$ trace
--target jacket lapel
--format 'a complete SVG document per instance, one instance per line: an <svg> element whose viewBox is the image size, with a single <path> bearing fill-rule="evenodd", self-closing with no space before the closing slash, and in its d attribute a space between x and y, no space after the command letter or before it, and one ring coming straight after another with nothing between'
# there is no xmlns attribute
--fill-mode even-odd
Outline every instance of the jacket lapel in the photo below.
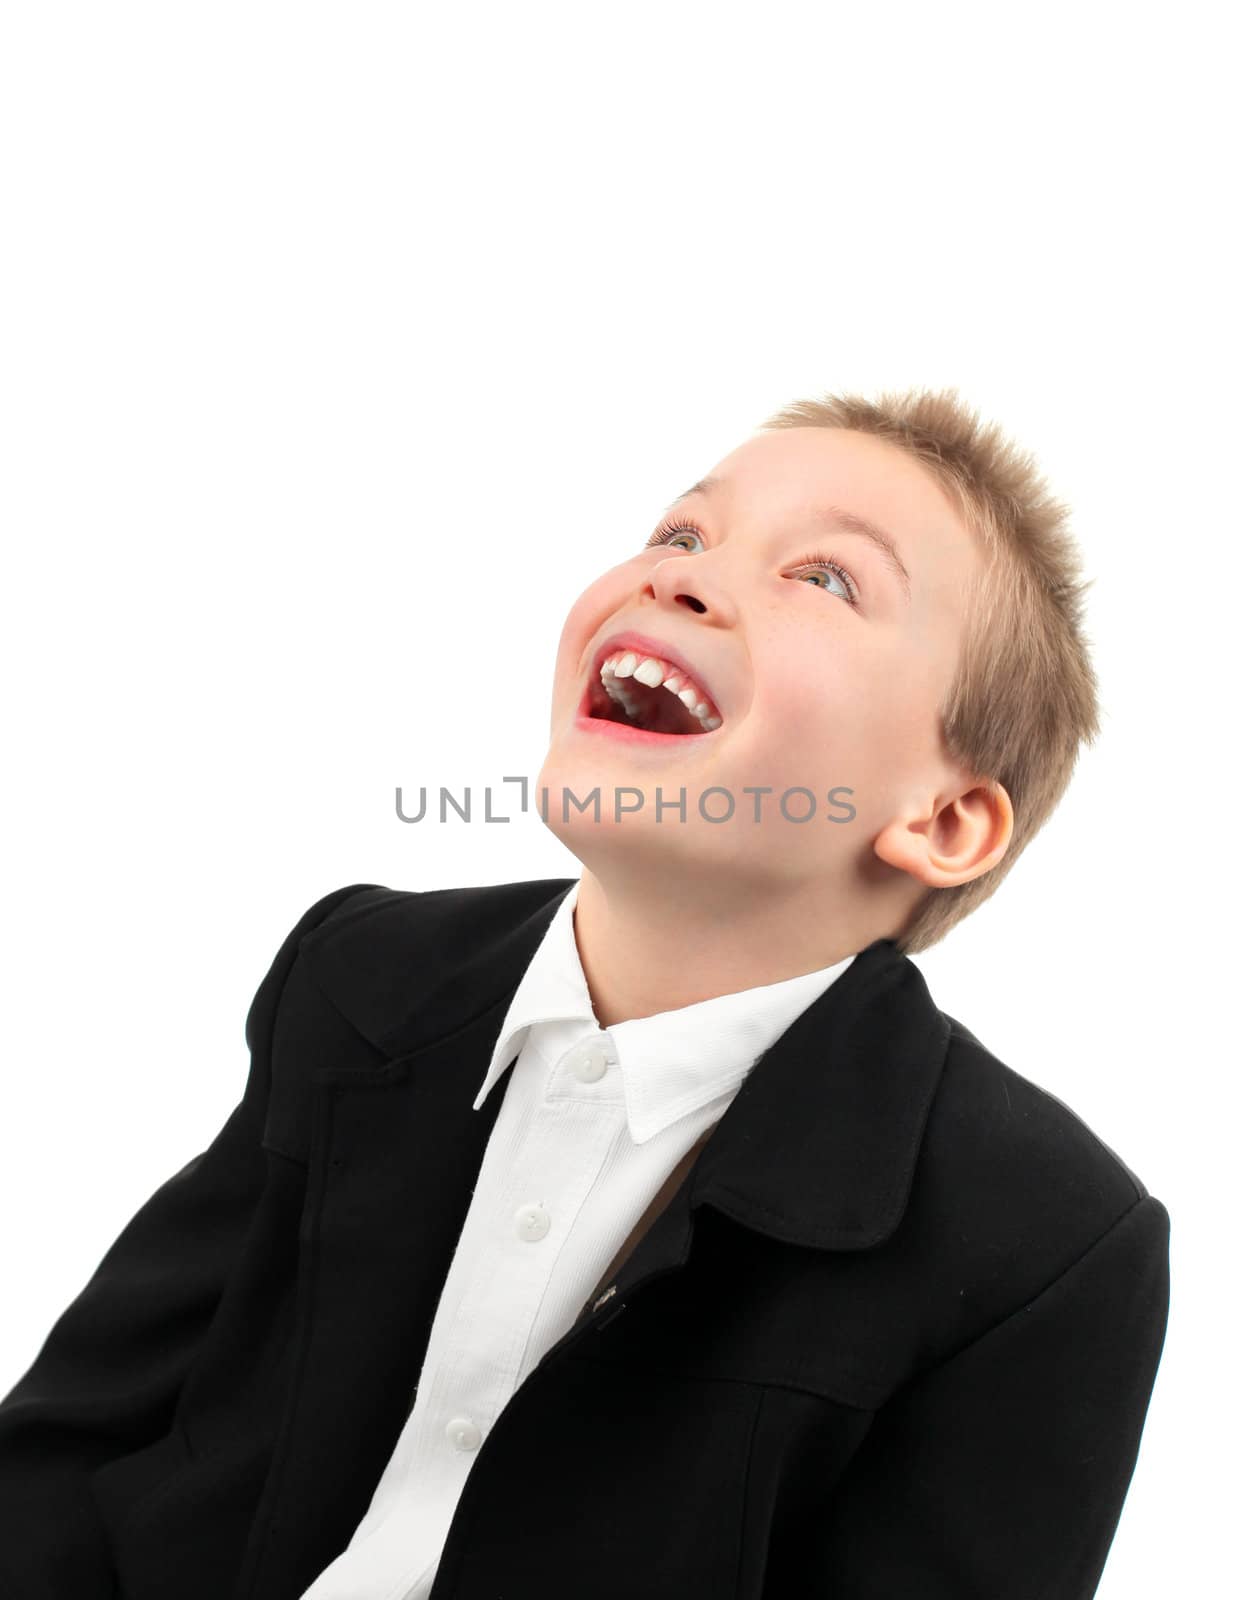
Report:
<svg viewBox="0 0 1244 1600"><path fill-rule="evenodd" d="M747 1226L787 1243L839 1250L862 1250L879 1244L895 1231L906 1207L924 1130L945 1059L951 1024L934 1004L919 969L887 938L870 944L761 1057L720 1122L695 1175L694 1204L709 1204Z"/></svg>

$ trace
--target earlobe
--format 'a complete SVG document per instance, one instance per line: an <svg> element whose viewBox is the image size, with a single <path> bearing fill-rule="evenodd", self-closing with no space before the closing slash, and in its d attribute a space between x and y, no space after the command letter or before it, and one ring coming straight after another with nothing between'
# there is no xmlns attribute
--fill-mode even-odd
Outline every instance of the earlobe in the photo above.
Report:
<svg viewBox="0 0 1244 1600"><path fill-rule="evenodd" d="M1013 810L1007 790L999 783L982 782L938 805L925 815L897 818L885 826L874 841L874 851L880 859L931 888L946 888L970 881L994 867L1004 856L1013 832Z"/></svg>

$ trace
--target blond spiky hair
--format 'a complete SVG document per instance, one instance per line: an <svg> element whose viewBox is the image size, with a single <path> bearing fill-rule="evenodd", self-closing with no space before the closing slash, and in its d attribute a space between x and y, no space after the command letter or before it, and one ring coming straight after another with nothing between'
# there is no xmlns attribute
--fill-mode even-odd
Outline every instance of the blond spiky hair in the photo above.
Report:
<svg viewBox="0 0 1244 1600"><path fill-rule="evenodd" d="M962 401L954 389L915 389L868 399L849 393L786 405L760 425L763 430L816 426L864 432L895 445L924 466L951 498L986 554L969 606L961 659L940 711L946 752L979 778L1005 787L1014 812L1012 839L1003 860L977 878L955 887L928 890L897 941L906 954L929 947L991 895L1052 812L1067 787L1081 746L1093 742L1099 731L1097 684L1083 628L1082 607L1089 582L1080 577L1079 552L1068 528L1069 509L1052 497L1034 459Z"/></svg>

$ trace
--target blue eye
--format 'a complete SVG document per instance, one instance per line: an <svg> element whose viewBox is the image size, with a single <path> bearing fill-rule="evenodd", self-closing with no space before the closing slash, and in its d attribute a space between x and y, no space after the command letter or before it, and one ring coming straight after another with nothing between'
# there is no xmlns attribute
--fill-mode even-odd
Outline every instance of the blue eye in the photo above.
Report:
<svg viewBox="0 0 1244 1600"><path fill-rule="evenodd" d="M808 581L811 576L818 572L832 576L841 586L841 590L826 587L826 592L843 600L855 609L859 609L860 597L858 586L849 571L830 556L816 552L799 557L795 567L803 574L801 581ZM704 537L700 529L688 522L668 522L661 524L647 542L645 549L661 546L675 548L674 539L689 537L704 543Z"/></svg>

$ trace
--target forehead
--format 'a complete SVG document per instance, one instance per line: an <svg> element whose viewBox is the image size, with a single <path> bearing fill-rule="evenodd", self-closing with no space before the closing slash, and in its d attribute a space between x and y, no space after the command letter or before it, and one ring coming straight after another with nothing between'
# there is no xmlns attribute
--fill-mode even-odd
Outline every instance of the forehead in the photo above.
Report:
<svg viewBox="0 0 1244 1600"><path fill-rule="evenodd" d="M900 448L876 437L843 429L810 427L775 430L754 435L720 460L707 476L715 482L709 493L718 504L742 517L757 513L795 516L831 504L886 527L905 552L928 539L966 538L967 531L950 496L924 466Z"/></svg>

